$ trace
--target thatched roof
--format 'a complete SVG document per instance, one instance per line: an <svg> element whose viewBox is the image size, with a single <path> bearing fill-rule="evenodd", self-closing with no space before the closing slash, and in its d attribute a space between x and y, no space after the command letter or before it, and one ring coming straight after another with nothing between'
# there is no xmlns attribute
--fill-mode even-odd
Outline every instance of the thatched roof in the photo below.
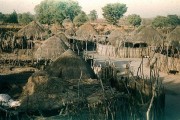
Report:
<svg viewBox="0 0 180 120"><path fill-rule="evenodd" d="M168 44L171 44L176 47L179 46L180 48L180 26L177 26L173 31L169 33L166 39L166 40Z"/></svg>
<svg viewBox="0 0 180 120"><path fill-rule="evenodd" d="M158 45L163 43L163 39L164 39L162 35L155 29L151 26L141 26L140 28L136 30L134 37L133 35L133 40L136 41L141 41L147 43L149 45Z"/></svg>
<svg viewBox="0 0 180 120"><path fill-rule="evenodd" d="M68 48L64 42L63 39L65 38L61 38L56 36L53 36L51 37L43 42L43 43L37 50L34 54L34 57L38 59L56 59L58 57L68 49Z"/></svg>
<svg viewBox="0 0 180 120"><path fill-rule="evenodd" d="M65 29L69 29L74 27L74 26L73 22L69 19L65 19L65 21L64 19L62 25L63 25Z"/></svg>
<svg viewBox="0 0 180 120"><path fill-rule="evenodd" d="M41 26L43 25L39 25L41 24L35 21L33 21L27 25L23 28L18 31L17 34L19 36L24 36L24 35L28 37L32 37L30 36L35 37L41 37L44 33L45 35L45 31L43 27Z"/></svg>
<svg viewBox="0 0 180 120"><path fill-rule="evenodd" d="M56 24L52 24L52 27L51 25L50 29L52 33L53 34L57 34L58 32L62 32L64 29L65 28L61 25Z"/></svg>
<svg viewBox="0 0 180 120"><path fill-rule="evenodd" d="M81 78L85 79L90 78L94 78L94 73L90 66L81 58L75 54L72 50L71 51L70 49L65 52L57 59L47 68L48 73L53 76L65 79L76 79L80 78L80 76L82 77ZM82 72L82 76L81 76L81 72Z"/></svg>
<svg viewBox="0 0 180 120"><path fill-rule="evenodd" d="M94 35L98 35L97 31L95 30L91 24L87 23L83 25L79 27L79 28L76 32L77 39L82 40L90 40Z"/></svg>
<svg viewBox="0 0 180 120"><path fill-rule="evenodd" d="M122 45L120 44L124 41L130 41L131 40L131 36L129 32L128 32L123 29L115 29L115 30L111 32L107 40L108 40L110 44L117 47L117 46Z"/></svg>
<svg viewBox="0 0 180 120"><path fill-rule="evenodd" d="M74 35L76 34L74 29L72 28L67 29L65 31L65 35L68 37L76 36Z"/></svg>

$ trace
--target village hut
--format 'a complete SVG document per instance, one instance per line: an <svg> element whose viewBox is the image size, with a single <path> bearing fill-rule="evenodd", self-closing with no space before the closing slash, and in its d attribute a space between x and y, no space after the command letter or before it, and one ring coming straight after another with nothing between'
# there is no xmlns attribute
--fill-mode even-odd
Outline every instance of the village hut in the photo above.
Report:
<svg viewBox="0 0 180 120"><path fill-rule="evenodd" d="M166 42L167 44L174 47L175 48L176 48L180 49L180 26L177 26L174 30L167 35Z"/></svg>
<svg viewBox="0 0 180 120"><path fill-rule="evenodd" d="M85 79L90 78L94 78L94 74L92 69L91 68L83 59L76 55L73 51L69 49L65 52L50 65L47 69L48 73L53 76L65 79L76 79L81 78Z"/></svg>
<svg viewBox="0 0 180 120"><path fill-rule="evenodd" d="M65 29L69 29L74 27L74 26L73 22L69 19L65 19L65 21L64 19L62 25L63 25Z"/></svg>
<svg viewBox="0 0 180 120"><path fill-rule="evenodd" d="M95 30L93 26L89 23L87 23L83 25L79 27L79 28L76 32L76 36L78 40L80 40L87 41L85 40L91 41L93 39L94 35L98 35L97 31Z"/></svg>
<svg viewBox="0 0 180 120"><path fill-rule="evenodd" d="M131 34L127 31L126 31L123 29L115 29L115 30L111 32L107 40L108 42L109 40L109 44L114 46L117 47L123 47L125 42L127 42L132 41L131 36Z"/></svg>
<svg viewBox="0 0 180 120"><path fill-rule="evenodd" d="M75 36L75 34L76 34L74 29L72 28L67 29L65 31L65 35L69 38L73 38L71 37Z"/></svg>
<svg viewBox="0 0 180 120"><path fill-rule="evenodd" d="M164 39L162 35L155 29L151 26L143 26L139 27L134 33L136 34L133 36L133 41L138 41L142 43L145 42L143 43L147 43L148 46L155 46L159 45L163 43L163 39Z"/></svg>
<svg viewBox="0 0 180 120"><path fill-rule="evenodd" d="M62 25L56 24L52 24L50 27L51 34L56 34L60 32L64 32L64 27Z"/></svg>
<svg viewBox="0 0 180 120"><path fill-rule="evenodd" d="M36 50L38 51L35 51L34 56L34 58L39 59L56 59L58 57L68 49L68 48L63 40L64 40L64 39L63 35L59 36L61 35L57 36L53 36L43 42L41 46Z"/></svg>
<svg viewBox="0 0 180 120"><path fill-rule="evenodd" d="M43 36L44 38L46 34L44 29L41 24L35 21L33 21L27 25L23 28L21 29L17 32L17 36L20 37L24 36L28 38L26 39L32 39L32 40L40 38L43 39Z"/></svg>

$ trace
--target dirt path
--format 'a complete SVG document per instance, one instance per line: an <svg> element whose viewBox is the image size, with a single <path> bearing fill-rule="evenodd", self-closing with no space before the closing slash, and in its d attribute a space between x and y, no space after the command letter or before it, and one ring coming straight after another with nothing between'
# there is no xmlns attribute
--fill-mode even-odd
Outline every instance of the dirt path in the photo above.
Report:
<svg viewBox="0 0 180 120"><path fill-rule="evenodd" d="M166 94L165 105L165 120L180 120L180 73L175 75L169 75L165 73L160 73L160 78L163 79L163 83L165 87ZM125 64L130 61L131 61L131 66L133 69L135 74L136 72L137 74L137 68L139 67L141 60L140 58L116 58L104 56L100 56L96 54L92 53L90 54L93 55L96 60L101 61L110 60L116 63L117 66L121 67L126 66L123 64ZM148 67L146 67L147 65L147 59L144 59L143 66L145 67L143 68L144 74L145 76L149 76L149 71L150 71Z"/></svg>

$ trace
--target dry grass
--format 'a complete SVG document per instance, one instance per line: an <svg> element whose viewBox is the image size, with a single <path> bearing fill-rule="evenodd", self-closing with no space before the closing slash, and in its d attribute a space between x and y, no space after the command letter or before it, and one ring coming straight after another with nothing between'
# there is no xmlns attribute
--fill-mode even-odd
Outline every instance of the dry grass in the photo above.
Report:
<svg viewBox="0 0 180 120"><path fill-rule="evenodd" d="M60 36L53 36L43 42L43 43L37 50L34 54L34 57L38 59L54 59L58 57L69 48L66 45L63 40L64 40L63 35L58 35Z"/></svg>

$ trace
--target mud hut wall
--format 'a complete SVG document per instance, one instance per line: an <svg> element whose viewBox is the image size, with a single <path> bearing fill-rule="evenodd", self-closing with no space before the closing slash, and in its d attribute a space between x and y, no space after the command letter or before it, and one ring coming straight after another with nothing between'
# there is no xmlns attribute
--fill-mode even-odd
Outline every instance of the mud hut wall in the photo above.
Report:
<svg viewBox="0 0 180 120"><path fill-rule="evenodd" d="M168 72L170 70L175 70L180 71L180 59L179 58L169 57L165 56L167 55L163 55L158 53L157 67L158 67L160 71L164 72Z"/></svg>
<svg viewBox="0 0 180 120"><path fill-rule="evenodd" d="M117 48L111 45L107 45L97 44L97 50L98 54L105 56L115 57L124 58L141 58L143 54L144 55L148 55L149 57L150 53L151 53L149 48L126 48L128 47L121 48Z"/></svg>

